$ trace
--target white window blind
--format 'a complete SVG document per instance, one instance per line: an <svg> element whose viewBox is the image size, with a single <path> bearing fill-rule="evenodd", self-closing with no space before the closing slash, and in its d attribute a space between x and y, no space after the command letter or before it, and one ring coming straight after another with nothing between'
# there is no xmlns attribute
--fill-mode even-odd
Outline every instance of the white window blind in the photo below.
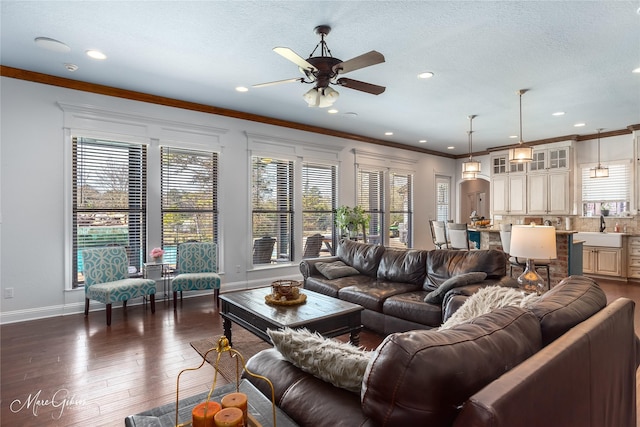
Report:
<svg viewBox="0 0 640 427"><path fill-rule="evenodd" d="M450 178L446 177L438 176L436 179L436 216L438 221L445 221L445 222L449 220L450 202Z"/></svg>
<svg viewBox="0 0 640 427"><path fill-rule="evenodd" d="M383 185L384 181L384 170L360 168L357 173L357 205L363 208L365 212L370 215L369 229L367 233L367 240L372 243L382 244L382 233L384 229L384 189Z"/></svg>
<svg viewBox="0 0 640 427"><path fill-rule="evenodd" d="M390 176L390 231L390 246L403 247L411 247L411 234L413 219L413 199L412 195L413 187L413 174L408 174L392 173Z"/></svg>
<svg viewBox="0 0 640 427"><path fill-rule="evenodd" d="M322 234L324 239L333 241L334 229L334 211L336 207L337 179L337 170L336 166L305 162L302 166L302 195L303 217L303 237L306 246L306 239L310 236L316 234ZM331 247L335 247L334 243Z"/></svg>
<svg viewBox="0 0 640 427"><path fill-rule="evenodd" d="M146 247L146 216L147 202L146 195L147 151L145 145L78 137L72 139L72 171L73 193L72 197L73 283L74 288L84 283L82 255L82 249L112 245L121 245L126 247L130 264L137 272L141 271L141 266L145 259Z"/></svg>
<svg viewBox="0 0 640 427"><path fill-rule="evenodd" d="M292 260L293 248L293 213L294 170L292 161L252 156L252 233L255 247L256 240L264 237L275 239L275 242L270 262L284 262ZM257 263L254 250L254 263Z"/></svg>
<svg viewBox="0 0 640 427"><path fill-rule="evenodd" d="M603 178L590 178L590 167L584 167L581 169L582 175L582 202L629 202L630 198L630 165L628 164L612 164L608 166L609 170L609 177Z"/></svg>
<svg viewBox="0 0 640 427"><path fill-rule="evenodd" d="M164 262L175 265L177 245L186 241L217 242L218 226L218 153L183 149L168 147L161 147L161 182L162 244L165 251Z"/></svg>

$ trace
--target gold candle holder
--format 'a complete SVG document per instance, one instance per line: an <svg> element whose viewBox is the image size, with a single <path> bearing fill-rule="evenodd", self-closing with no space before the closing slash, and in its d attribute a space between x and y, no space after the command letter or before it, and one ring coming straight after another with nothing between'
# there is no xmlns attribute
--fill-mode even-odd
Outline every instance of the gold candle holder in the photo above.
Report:
<svg viewBox="0 0 640 427"><path fill-rule="evenodd" d="M201 364L197 367L184 369L177 375L176 390L176 414L175 427L184 427L191 426L193 422L179 423L179 389L180 377L184 372L199 370L206 362L208 354L215 351L217 354L214 366L215 371L212 384L205 402L209 402L216 386L219 363L223 353L228 353L230 357L235 359L236 363L236 383L235 391L239 394L241 368L250 376L264 380L269 384L271 391L271 400L272 408L273 426L276 427L276 417L275 390L271 381L265 377L251 372L247 369L245 361L241 353L231 347L227 336L221 336L218 340L217 345L209 350L202 356L203 360ZM256 427L260 426L249 413L248 415L249 420L253 422ZM250 425L245 427L252 427Z"/></svg>

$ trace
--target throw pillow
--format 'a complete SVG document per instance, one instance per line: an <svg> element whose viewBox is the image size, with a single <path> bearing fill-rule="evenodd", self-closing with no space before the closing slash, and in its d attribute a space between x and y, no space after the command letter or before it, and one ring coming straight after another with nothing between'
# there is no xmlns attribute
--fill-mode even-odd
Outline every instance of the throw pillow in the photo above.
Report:
<svg viewBox="0 0 640 427"><path fill-rule="evenodd" d="M267 329L267 333L270 337L275 347L285 359L302 370L336 386L353 392L360 393L365 370L373 353L346 343L331 339L325 338L318 334L305 329L298 329L284 328L280 330Z"/></svg>
<svg viewBox="0 0 640 427"><path fill-rule="evenodd" d="M331 280L332 279L360 274L358 270L348 265L341 261L329 262L331 263L323 262L319 262L315 263L316 269L326 278Z"/></svg>
<svg viewBox="0 0 640 427"><path fill-rule="evenodd" d="M528 309L541 297L536 294L528 294L516 288L497 286L490 286L479 290L468 298L463 304L438 330L449 329L460 324L466 323L481 315L488 313L498 308L510 306L518 306L522 308Z"/></svg>
<svg viewBox="0 0 640 427"><path fill-rule="evenodd" d="M425 296L424 301L428 303L441 304L443 301L445 294L449 291L454 288L476 283L483 281L488 275L484 272L469 272L452 277L443 282L438 288Z"/></svg>

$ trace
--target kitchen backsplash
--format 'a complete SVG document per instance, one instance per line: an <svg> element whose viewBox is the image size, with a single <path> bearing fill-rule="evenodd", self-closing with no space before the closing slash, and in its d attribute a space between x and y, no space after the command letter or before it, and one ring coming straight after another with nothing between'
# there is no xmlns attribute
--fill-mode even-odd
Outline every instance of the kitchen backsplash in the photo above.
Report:
<svg viewBox="0 0 640 427"><path fill-rule="evenodd" d="M580 231L599 231L600 217L563 216L542 216L543 221L550 221L553 226L560 230L566 230L567 218L570 218L571 230ZM627 233L640 235L640 215L628 217L604 217L606 226L605 232L614 232L617 223L621 232L625 232L625 226ZM529 218L529 215L513 216L502 215L502 219L497 219L493 221L493 225L496 229L500 224L512 223L510 224L524 224L525 218Z"/></svg>

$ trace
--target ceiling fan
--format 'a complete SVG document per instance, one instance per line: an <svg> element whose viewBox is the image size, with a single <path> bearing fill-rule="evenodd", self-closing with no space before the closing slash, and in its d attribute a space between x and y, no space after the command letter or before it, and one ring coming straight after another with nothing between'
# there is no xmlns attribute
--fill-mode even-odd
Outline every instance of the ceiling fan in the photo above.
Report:
<svg viewBox="0 0 640 427"><path fill-rule="evenodd" d="M291 49L286 47L275 47L274 51L298 66L304 77L288 79L253 85L254 88L263 87L282 83L299 82L310 84L315 84L313 88L304 94L303 97L310 107L317 107L322 108L330 106L336 101L340 94L329 85L336 85L376 95L383 93L386 87L339 76L358 69L385 62L384 55L374 50L346 61L333 57L325 41L325 37L330 33L331 27L327 25L320 25L315 28L316 34L320 35L320 41L306 60ZM320 56L313 56L320 46Z"/></svg>

